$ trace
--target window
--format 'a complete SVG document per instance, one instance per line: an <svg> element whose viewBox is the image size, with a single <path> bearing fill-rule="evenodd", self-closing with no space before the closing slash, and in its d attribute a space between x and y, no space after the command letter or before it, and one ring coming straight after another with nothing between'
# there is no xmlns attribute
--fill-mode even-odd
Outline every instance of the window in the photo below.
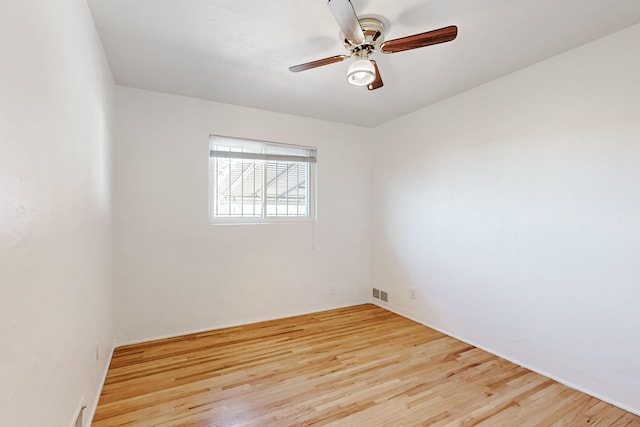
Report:
<svg viewBox="0 0 640 427"><path fill-rule="evenodd" d="M209 199L211 223L284 222L314 220L316 148L281 144L211 135L209 143L209 168L210 184Z"/></svg>

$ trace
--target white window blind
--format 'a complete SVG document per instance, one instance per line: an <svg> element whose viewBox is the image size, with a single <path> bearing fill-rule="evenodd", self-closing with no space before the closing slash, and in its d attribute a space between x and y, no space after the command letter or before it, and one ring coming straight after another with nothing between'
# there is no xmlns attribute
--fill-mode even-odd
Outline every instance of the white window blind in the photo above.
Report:
<svg viewBox="0 0 640 427"><path fill-rule="evenodd" d="M282 144L211 135L209 144L210 204L210 222L260 222L310 220L314 218L316 148Z"/></svg>

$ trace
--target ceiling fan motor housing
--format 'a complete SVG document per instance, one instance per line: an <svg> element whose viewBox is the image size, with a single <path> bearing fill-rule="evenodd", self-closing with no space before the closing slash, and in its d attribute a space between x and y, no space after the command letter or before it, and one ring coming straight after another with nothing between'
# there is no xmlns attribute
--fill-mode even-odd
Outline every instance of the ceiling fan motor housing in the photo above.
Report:
<svg viewBox="0 0 640 427"><path fill-rule="evenodd" d="M354 55L366 58L370 54L379 49L384 41L384 25L380 20L372 18L364 18L359 20L365 39L364 43L357 44L344 37L344 46Z"/></svg>

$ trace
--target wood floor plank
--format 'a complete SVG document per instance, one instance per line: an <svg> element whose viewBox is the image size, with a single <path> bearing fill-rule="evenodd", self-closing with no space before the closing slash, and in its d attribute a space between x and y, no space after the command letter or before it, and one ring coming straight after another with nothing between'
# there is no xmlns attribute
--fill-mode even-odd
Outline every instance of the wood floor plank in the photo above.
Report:
<svg viewBox="0 0 640 427"><path fill-rule="evenodd" d="M208 427L241 426L640 426L640 417L608 404L376 306L367 304L358 306L200 333L116 348L94 418L93 426L187 426Z"/></svg>

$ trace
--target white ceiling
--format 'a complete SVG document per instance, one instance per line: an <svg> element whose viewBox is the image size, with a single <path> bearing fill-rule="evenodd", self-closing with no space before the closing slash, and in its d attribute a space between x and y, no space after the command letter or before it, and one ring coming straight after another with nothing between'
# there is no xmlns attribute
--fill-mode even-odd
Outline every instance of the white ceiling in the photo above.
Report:
<svg viewBox="0 0 640 427"><path fill-rule="evenodd" d="M299 73L288 72L288 66L345 53L337 25L324 0L88 0L117 84L363 126L373 126L436 102L640 22L640 0L351 0L359 17L375 16L387 23L386 40L393 39L450 25L458 25L458 38L451 42L389 55L378 53L373 57L378 63L385 87L374 91L349 85L345 78L350 60Z"/></svg>

